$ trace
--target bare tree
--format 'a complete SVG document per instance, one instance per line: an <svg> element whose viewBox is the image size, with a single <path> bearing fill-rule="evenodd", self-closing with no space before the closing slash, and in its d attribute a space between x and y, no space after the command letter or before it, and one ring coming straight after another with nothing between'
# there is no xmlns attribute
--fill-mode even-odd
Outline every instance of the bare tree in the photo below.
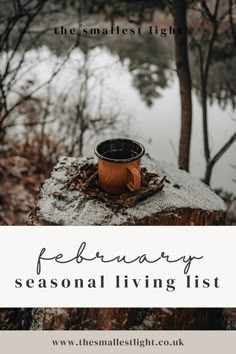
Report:
<svg viewBox="0 0 236 354"><path fill-rule="evenodd" d="M103 90L105 77L109 69L112 70L113 63L105 67L93 67L97 54L86 50L85 53L80 53L81 59L71 60L70 67L73 72L73 78L68 85L64 85L63 89L55 109L54 115L61 115L61 125L60 130L62 130L64 136L70 137L64 144L69 155L83 156L84 152L84 146L86 142L103 131L115 125L117 119L120 115L120 112L104 100Z"/></svg>
<svg viewBox="0 0 236 354"><path fill-rule="evenodd" d="M61 70L68 59L73 48L77 46L79 38L77 37L74 43L65 54L64 58L59 64L54 67L51 77L46 81L35 86L33 80L27 80L25 86L22 84L29 69L27 64L26 55L29 50L35 47L42 36L47 32L51 30L50 23L46 23L45 27L39 26L37 20L49 15L54 12L50 7L46 7L46 3L50 5L48 0L34 0L22 1L10 0L7 2L2 0L0 3L1 8L0 21L0 58L1 62L0 69L0 143L3 143L6 135L7 129L18 124L16 121L16 111L29 101L38 103L38 99L36 95L42 88L48 86ZM41 125L40 117L33 124ZM45 114L43 117L43 125L47 124ZM16 86L21 82L21 88L17 91ZM11 98L14 93L14 99Z"/></svg>
<svg viewBox="0 0 236 354"><path fill-rule="evenodd" d="M173 11L175 26L177 29L182 28L181 32L177 31L175 38L175 52L177 72L179 80L180 89L181 105L181 131L179 147L179 167L189 172L190 148L191 139L192 117L192 105L191 88L192 88L188 54L187 17L186 13L187 11L187 5L185 0L177 0L173 2Z"/></svg>
<svg viewBox="0 0 236 354"><path fill-rule="evenodd" d="M236 46L236 26L234 19L234 10L236 6L236 1L234 0L229 0L229 18L232 34L235 46Z"/></svg>
<svg viewBox="0 0 236 354"><path fill-rule="evenodd" d="M47 1L48 0L37 0L39 1L30 0L26 2L12 0L7 3L2 2L1 7L0 30L1 28L0 41L0 57L2 61L0 71L0 94L1 92L0 101L0 141L3 141L5 136L7 127L5 123L6 120L14 109L12 105L9 102L9 95L16 81L17 75L23 64L25 59L25 54L32 44L32 43L25 44L25 48L22 45L32 24L37 16L43 8ZM20 59L16 61L15 58L21 49L21 55ZM38 33L35 37L39 38L42 33ZM5 56L5 64L3 61ZM17 104L20 104L19 99Z"/></svg>
<svg viewBox="0 0 236 354"><path fill-rule="evenodd" d="M233 9L231 0L229 2L231 6L228 9L220 11L221 0L216 0L213 8L210 8L205 0L201 0L201 5L200 9L201 17L201 28L200 37L196 39L193 39L194 43L198 50L200 69L200 85L202 110L203 130L204 150L204 154L206 162L206 170L204 180L205 184L210 184L211 177L213 168L217 162L236 140L236 133L234 133L224 145L219 150L213 157L210 150L209 138L208 117L208 92L209 74L212 62L214 48L221 25L226 17L229 16L231 24L233 16L232 13Z"/></svg>

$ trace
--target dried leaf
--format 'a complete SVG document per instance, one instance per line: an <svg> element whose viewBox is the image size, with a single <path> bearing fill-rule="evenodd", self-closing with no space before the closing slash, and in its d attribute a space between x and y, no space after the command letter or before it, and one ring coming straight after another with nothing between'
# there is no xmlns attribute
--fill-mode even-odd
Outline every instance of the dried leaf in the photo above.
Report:
<svg viewBox="0 0 236 354"><path fill-rule="evenodd" d="M138 203L146 199L160 191L164 188L164 183L166 179L166 176L160 179L157 173L148 172L146 168L141 168L141 190L137 192L133 193L128 190L124 193L118 196L109 194L105 192L99 187L98 178L97 168L97 164L90 163L86 163L82 166L81 166L79 171L75 171L75 166L73 166L74 171L68 171L67 175L69 176L68 180L65 184L62 189L68 188L77 190L86 194L90 198L95 198L106 204L106 206L110 207L115 212L120 209L125 208L130 208L134 206Z"/></svg>

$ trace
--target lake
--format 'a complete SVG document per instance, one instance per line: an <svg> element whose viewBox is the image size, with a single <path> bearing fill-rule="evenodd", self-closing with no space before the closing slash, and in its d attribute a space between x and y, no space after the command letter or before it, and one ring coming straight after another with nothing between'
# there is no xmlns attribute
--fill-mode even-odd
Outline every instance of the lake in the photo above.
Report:
<svg viewBox="0 0 236 354"><path fill-rule="evenodd" d="M96 143L108 137L129 137L143 143L148 153L155 159L164 160L177 164L178 146L180 130L180 99L177 75L174 69L174 61L170 54L168 68L164 68L165 72L164 82L158 89L158 95L152 99L152 105L148 105L140 94L140 84L142 89L142 81L137 83L138 71L145 61L145 55L142 61L137 63L134 69L130 69L131 64L135 59L135 52L134 57L124 53L120 56L111 47L97 46L85 54L79 48L74 49L62 69L50 85L50 92L52 96L50 113L48 117L49 122L53 117L53 122L46 125L46 132L56 137L65 137L64 142L70 145L71 130L67 130L73 120L74 108L81 92L85 70L89 77L87 88L86 110L90 112L90 117L96 117L96 112L100 106L101 112L99 129L87 128L83 138L83 155L87 156L93 154L93 148ZM47 81L55 68L63 61L62 56L51 51L46 45L28 52L24 71L28 64L28 69L18 87L30 80L34 81L33 87ZM209 108L209 121L210 143L212 154L216 153L236 130L235 112L229 103L224 110L216 101ZM203 151L203 142L201 108L200 101L193 91L193 122L190 173L201 179L204 175L205 165ZM236 170L231 166L236 164L236 142L214 167L211 183L212 188L222 188L227 191L236 193L236 185L233 181L236 175ZM47 89L43 88L36 94L40 99L46 100L48 93ZM23 127L19 126L12 129L11 134L20 136L24 131ZM108 117L114 115L114 124L103 122L103 116ZM155 65L149 63L153 68L153 76L161 75L161 66L157 75L155 71ZM76 122L73 123L73 132L76 128ZM63 102L62 97L67 97Z"/></svg>

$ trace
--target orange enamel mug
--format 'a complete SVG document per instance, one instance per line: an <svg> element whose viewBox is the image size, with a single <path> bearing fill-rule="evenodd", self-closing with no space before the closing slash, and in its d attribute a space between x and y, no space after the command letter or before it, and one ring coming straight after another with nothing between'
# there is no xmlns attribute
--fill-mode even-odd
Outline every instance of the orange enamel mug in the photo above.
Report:
<svg viewBox="0 0 236 354"><path fill-rule="evenodd" d="M100 187L108 193L117 195L129 190L133 192L140 190L141 186L141 170L140 172L141 158L145 152L144 146L133 140L117 138L104 141L98 144L95 149L95 153L98 158L98 176Z"/></svg>

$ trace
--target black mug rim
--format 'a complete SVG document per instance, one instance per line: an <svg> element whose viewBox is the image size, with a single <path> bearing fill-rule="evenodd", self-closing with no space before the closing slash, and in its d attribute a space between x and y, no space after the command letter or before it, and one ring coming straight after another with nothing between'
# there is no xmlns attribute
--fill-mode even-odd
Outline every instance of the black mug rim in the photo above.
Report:
<svg viewBox="0 0 236 354"><path fill-rule="evenodd" d="M104 160L109 162L120 163L125 163L134 161L139 159L144 155L145 151L145 150L144 146L140 143L131 139L123 138L115 138L111 139L108 139L101 142L96 146L94 150L95 154L99 159ZM113 142L117 142L115 141L123 142L127 142L132 143L139 146L141 148L141 152L137 155L128 159L114 159L105 157L98 152L99 147L103 144L106 143Z"/></svg>

